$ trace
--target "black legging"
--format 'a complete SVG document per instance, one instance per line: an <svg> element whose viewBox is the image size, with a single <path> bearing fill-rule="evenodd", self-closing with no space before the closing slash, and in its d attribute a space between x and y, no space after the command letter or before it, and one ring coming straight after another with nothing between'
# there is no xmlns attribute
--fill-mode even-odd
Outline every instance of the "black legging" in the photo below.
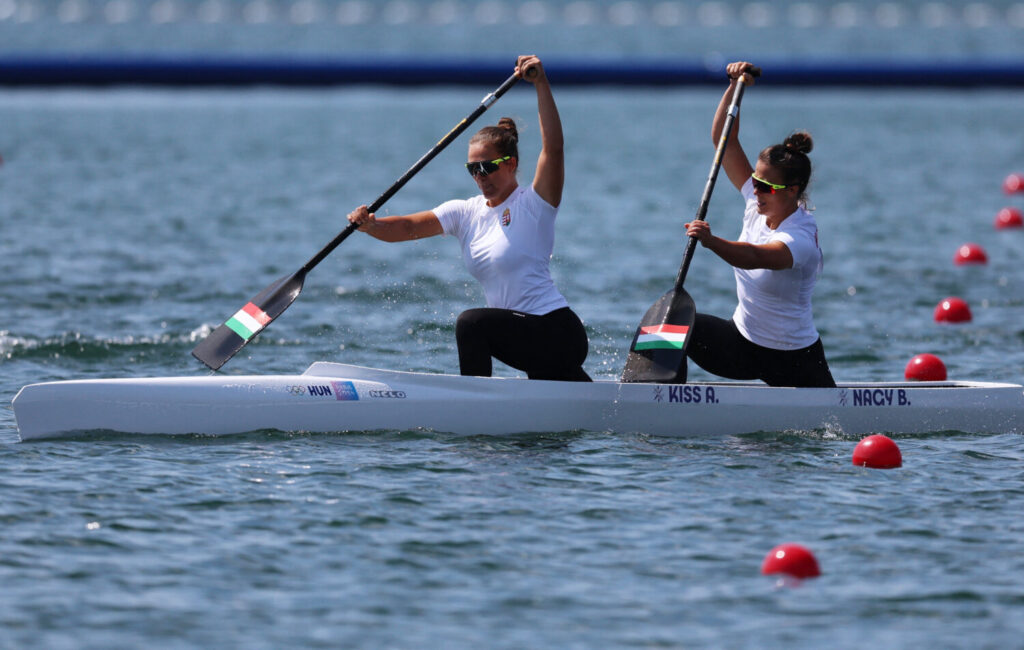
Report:
<svg viewBox="0 0 1024 650"><path fill-rule="evenodd" d="M573 381L592 381L582 367L588 352L588 339L582 322L568 306L543 315L532 315L511 310L494 308L476 308L465 311L457 318L456 331L461 375L492 376L492 357L513 368L526 372L529 379L539 379Z"/></svg>
<svg viewBox="0 0 1024 650"><path fill-rule="evenodd" d="M709 373L730 379L745 380L759 379L771 386L802 387L835 387L820 338L812 345L802 349L792 350L778 350L761 346L750 341L741 334L733 321L697 313L691 333L691 339L687 347L687 356Z"/></svg>

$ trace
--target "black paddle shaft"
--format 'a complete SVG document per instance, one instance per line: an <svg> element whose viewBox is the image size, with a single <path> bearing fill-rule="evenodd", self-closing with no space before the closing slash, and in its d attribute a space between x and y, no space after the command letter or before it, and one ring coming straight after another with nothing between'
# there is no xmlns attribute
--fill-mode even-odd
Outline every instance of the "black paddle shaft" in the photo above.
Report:
<svg viewBox="0 0 1024 650"><path fill-rule="evenodd" d="M638 383L685 383L687 375L685 348L689 341L696 314L696 308L693 300L683 285L698 240L690 236L674 287L653 304L644 315L635 333L621 378L623 382ZM697 220L704 220L729 138L737 116L745 85L741 77L734 91L696 217ZM641 345L641 336L648 337L652 335L666 336L662 341L644 341ZM761 70L751 67L746 71L754 76L759 76Z"/></svg>
<svg viewBox="0 0 1024 650"><path fill-rule="evenodd" d="M374 213L426 165L460 135L482 114L495 102L517 83L520 78L513 74L501 84L499 88L485 96L478 107L470 114L461 121L432 148L426 153L368 207L369 213ZM350 224L342 231L302 267L302 272L309 272L324 259L353 232L358 228L358 224Z"/></svg>
<svg viewBox="0 0 1024 650"><path fill-rule="evenodd" d="M261 331L288 308L301 292L307 273L322 261L353 232L359 227L355 224L350 224L297 271L276 281L262 291L232 317L213 331L193 349L192 354L210 368L216 371ZM370 213L376 211L417 173L462 133L499 98L503 95L519 80L514 73L494 91L486 96L472 113L463 119L369 206Z"/></svg>
<svg viewBox="0 0 1024 650"><path fill-rule="evenodd" d="M716 152L695 218L695 220L705 220L711 198L721 166L723 157L732 131L733 125L738 115L741 101L746 85L741 76L736 84ZM682 288L697 244L697 237L690 236L685 251L682 263L674 285L677 292ZM745 71L755 77L760 76L761 70L756 67L752 67Z"/></svg>

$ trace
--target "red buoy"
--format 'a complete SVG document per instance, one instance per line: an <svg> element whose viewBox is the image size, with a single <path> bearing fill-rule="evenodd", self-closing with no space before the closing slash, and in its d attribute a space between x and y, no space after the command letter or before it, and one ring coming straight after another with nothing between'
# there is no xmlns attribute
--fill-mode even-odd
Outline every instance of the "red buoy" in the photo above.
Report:
<svg viewBox="0 0 1024 650"><path fill-rule="evenodd" d="M880 469L888 469L902 467L902 457L899 448L893 440L881 434L875 434L862 439L855 448L852 457L852 465Z"/></svg>
<svg viewBox="0 0 1024 650"><path fill-rule="evenodd" d="M980 245L972 243L966 243L959 247L954 257L954 262L957 265L974 264L985 264L988 260L986 252Z"/></svg>
<svg viewBox="0 0 1024 650"><path fill-rule="evenodd" d="M948 297L939 303L934 310L934 320L937 322L947 322L954 323L972 321L972 316L970 310L966 302L959 298L955 297Z"/></svg>
<svg viewBox="0 0 1024 650"><path fill-rule="evenodd" d="M774 547L763 560L761 573L765 575L777 574L781 573L795 578L802 579L821 576L821 573L816 558L807 548L795 543L786 543Z"/></svg>
<svg viewBox="0 0 1024 650"><path fill-rule="evenodd" d="M1024 216L1019 209L1012 207L1007 207L1000 210L996 215L994 223L996 229L1019 228L1024 227Z"/></svg>
<svg viewBox="0 0 1024 650"><path fill-rule="evenodd" d="M1003 185L1003 189L1006 194L1012 194L1022 192L1024 192L1024 175L1016 173L1012 173L1005 178Z"/></svg>
<svg viewBox="0 0 1024 650"><path fill-rule="evenodd" d="M923 353L914 356L907 364L905 370L905 379L915 381L945 381L947 378L947 370L944 364L940 358L932 354L927 353Z"/></svg>

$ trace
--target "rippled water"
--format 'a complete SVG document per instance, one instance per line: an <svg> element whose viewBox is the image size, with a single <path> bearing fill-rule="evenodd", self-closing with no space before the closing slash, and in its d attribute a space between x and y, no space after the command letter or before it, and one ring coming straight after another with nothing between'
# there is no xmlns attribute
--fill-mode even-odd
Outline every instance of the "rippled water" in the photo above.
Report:
<svg viewBox="0 0 1024 650"><path fill-rule="evenodd" d="M7 473L3 481L5 532L0 572L5 584L2 639L8 647L426 647L778 647L905 647L930 642L943 647L1012 647L1020 637L1019 515L1022 495L1019 436L976 438L949 435L900 440L908 465L891 473L851 467L847 457L851 442L797 434L767 434L701 442L587 434L496 439L396 433L336 436L251 435L229 439L135 440L127 438L0 447ZM763 556L776 542L795 539L813 547L824 575L795 588L781 588L757 571Z"/></svg>
<svg viewBox="0 0 1024 650"><path fill-rule="evenodd" d="M12 410L0 408L0 646L62 648L161 647L575 647L1017 647L1024 632L1024 568L1018 552L1024 491L1020 435L967 436L953 431L897 437L905 467L884 472L851 466L854 438L835 431L781 431L708 439L578 432L496 438L404 431L312 435L259 432L226 438L121 436L19 444ZM0 391L8 402L23 384L84 377L207 374L189 354L195 342L269 282L298 268L339 230L350 207L373 200L492 88L146 91L138 89L0 92ZM994 213L1024 200L1001 194L1002 178L1023 168L1018 92L785 91L754 87L744 98L743 139L749 153L802 127L816 137L814 201L827 263L814 300L816 317L837 380L899 380L911 355L929 351L942 357L954 379L1024 380L1024 231L995 231ZM557 283L586 322L592 343L586 369L597 378L617 377L638 317L669 287L682 256L682 224L694 214L712 154L708 129L717 91L555 89L566 127L569 167L553 265ZM447 238L393 246L355 234L310 275L297 303L224 368L227 373L299 372L316 359L435 372L455 372L453 317L483 299ZM443 153L387 204L386 211L405 212L471 193L462 140ZM731 269L699 249L686 284L700 309L726 316L736 301ZM824 575L792 589L758 573L767 550L792 540L814 550ZM485 115L522 118L525 160L536 157L535 105L528 89L516 88ZM708 218L717 233L738 234L741 202L722 178ZM931 310L950 294L967 299L975 316L969 325L936 326ZM952 265L955 248L970 240L986 248L987 266ZM985 41L985 30L960 32L956 43Z"/></svg>
<svg viewBox="0 0 1024 650"><path fill-rule="evenodd" d="M906 467L888 472L857 469L848 460L856 440L835 432L774 432L717 439L662 439L595 432L497 439L395 431L313 436L260 433L222 439L115 437L18 445L12 412L0 411L3 464L0 555L4 645L57 647L355 647L835 646L891 645L1014 646L1021 636L1021 456L1019 435L898 437ZM5 235L0 245L2 389L9 399L26 382L77 377L206 374L188 354L195 342L254 292L301 264L340 229L347 208L373 199L480 99L470 90L349 90L312 92L9 91L0 95L0 122L6 125L0 184ZM1001 178L1021 159L1015 93L764 92L747 94L743 135L750 148L804 126L817 136L815 202L828 261L816 297L816 314L837 378L898 379L913 353L936 352L958 379L1022 379L1022 232L992 230L994 212L1015 200L1000 193ZM593 346L586 368L598 378L619 374L636 320L671 282L681 255L681 223L692 217L709 163L708 115L717 95L710 90L613 93L597 89L558 92L569 144L569 176L553 265L559 284L586 322ZM453 373L453 315L482 298L446 238L393 246L355 235L312 273L298 302L224 369L228 372L293 372L318 359ZM393 212L416 209L472 191L460 168L464 145L454 145L388 204ZM805 543L817 554L825 575L796 589L780 589L758 570L766 551L785 540ZM686 285L701 308L726 315L735 303L730 270L699 250ZM932 308L945 295L964 296L976 314L971 324L944 328L931 322ZM536 147L531 94L518 88L492 111L524 118L526 148ZM722 184L708 219L724 232L737 232L740 200ZM968 239L987 248L990 264L955 268L951 254Z"/></svg>

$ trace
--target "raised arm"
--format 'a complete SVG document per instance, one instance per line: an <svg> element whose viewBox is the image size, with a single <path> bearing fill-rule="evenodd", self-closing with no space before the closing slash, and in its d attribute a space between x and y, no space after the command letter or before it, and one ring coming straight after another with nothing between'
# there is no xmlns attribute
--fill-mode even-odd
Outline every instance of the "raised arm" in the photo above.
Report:
<svg viewBox="0 0 1024 650"><path fill-rule="evenodd" d="M737 189L741 189L753 171L739 140L740 120L737 113L733 126L732 133L723 155L722 166L730 180ZM753 85L753 77L744 72L752 66L747 62L733 62L726 67L730 82L720 101L714 117L711 132L713 145L717 147L726 119L733 94L740 75L744 75L746 86Z"/></svg>
<svg viewBox="0 0 1024 650"><path fill-rule="evenodd" d="M564 183L564 141L560 118L547 77L540 59L533 55L522 55L517 60L516 73L534 85L537 93L538 113L542 144L541 152L538 159L533 186L538 195L551 205L556 207L560 204Z"/></svg>

